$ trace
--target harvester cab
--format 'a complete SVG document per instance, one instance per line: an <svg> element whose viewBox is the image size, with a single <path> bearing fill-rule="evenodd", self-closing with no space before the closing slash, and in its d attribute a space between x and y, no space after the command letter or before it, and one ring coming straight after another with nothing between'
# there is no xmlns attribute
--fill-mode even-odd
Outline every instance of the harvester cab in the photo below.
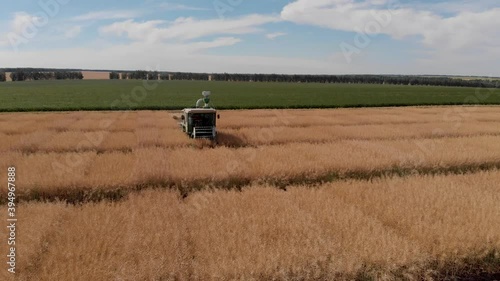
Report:
<svg viewBox="0 0 500 281"><path fill-rule="evenodd" d="M183 131L188 134L192 138L196 139L203 138L208 139L215 140L217 135L216 126L216 121L219 117L216 110L210 106L210 99L211 91L203 91L203 98L198 100L196 104L196 108L187 108L183 109L181 119L180 125Z"/></svg>

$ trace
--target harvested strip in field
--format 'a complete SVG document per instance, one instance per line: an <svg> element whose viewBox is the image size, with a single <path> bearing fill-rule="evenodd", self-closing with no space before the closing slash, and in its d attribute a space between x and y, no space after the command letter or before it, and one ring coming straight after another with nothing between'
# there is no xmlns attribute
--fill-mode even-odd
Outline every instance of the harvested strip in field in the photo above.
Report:
<svg viewBox="0 0 500 281"><path fill-rule="evenodd" d="M137 140L136 135L132 132L112 132L102 136L103 140L98 145L98 149L101 151L116 150L120 150L127 151L131 152L133 148L137 146Z"/></svg>
<svg viewBox="0 0 500 281"><path fill-rule="evenodd" d="M13 145L10 150L13 151L19 151L27 153L34 153L38 151L41 145L51 140L54 136L53 132L46 130L39 130L41 131L36 131L22 135L21 136L16 144Z"/></svg>
<svg viewBox="0 0 500 281"><path fill-rule="evenodd" d="M322 125L358 125L381 124L407 124L437 122L445 122L450 123L450 126L470 122L478 119L491 121L500 120L500 111L495 112L496 107L443 107L438 109L426 108L417 108L415 113L405 111L405 108L355 109L315 110L270 110L265 113L261 111L220 111L221 117L219 122L220 128L236 129L248 127L268 127L281 126L304 127Z"/></svg>
<svg viewBox="0 0 500 281"><path fill-rule="evenodd" d="M343 139L359 139L363 140L378 139L426 138L440 137L473 136L493 134L493 135L500 134L500 123L490 123L470 122L456 126L445 123L434 123L416 124L411 124L411 130L408 130L408 124L373 125L339 126L314 126L297 128L297 127L246 128L235 129L221 129L221 135L218 140L220 144L230 146L234 143L241 146L246 145L269 145L283 144L297 142L311 142L313 143L337 141Z"/></svg>
<svg viewBox="0 0 500 281"><path fill-rule="evenodd" d="M136 135L139 147L152 146L159 146L162 144L163 140L162 133L160 129L156 128L142 128L141 126L135 130L135 135Z"/></svg>
<svg viewBox="0 0 500 281"><path fill-rule="evenodd" d="M45 198L55 198L50 194L54 194L54 188L60 196L64 196L67 192L71 192L71 186L81 186L80 183L88 181L88 173L87 168L91 165L93 160L96 156L96 152L74 153L44 153L24 154L20 152L1 153L2 160L0 167L5 172L9 166L15 166L17 173L16 184L23 187L15 191L19 198L27 194L33 197L42 200ZM6 198L6 188L0 191L0 197Z"/></svg>
<svg viewBox="0 0 500 281"><path fill-rule="evenodd" d="M21 134L30 133L36 130L35 123L36 122L31 120L25 121L20 121L8 120L10 121L4 120L6 121L0 121L0 132L4 134ZM9 117L12 119L12 116Z"/></svg>
<svg viewBox="0 0 500 281"><path fill-rule="evenodd" d="M40 280L102 280L130 278L134 280L185 279L195 280L304 279L336 280L369 279L384 277L389 280L399 280L402 276L412 280L452 278L459 278L465 274L493 273L499 271L500 231L500 207L497 203L500 198L500 170L467 175L441 176L414 176L406 178L381 179L370 182L356 181L328 184L313 188L306 186L288 186L286 192L271 187L255 186L245 188L242 192L217 190L198 192L182 200L177 192L153 190L132 195L124 202L89 204L65 207L70 210L56 232L50 236L51 242L33 269L27 271L24 266L19 268L19 278L24 279L35 276ZM27 240L24 236L36 231L18 233L26 247L37 248L40 239ZM39 214L51 213L55 208L54 204L36 204ZM54 217L39 215L37 225L43 225ZM22 203L19 209L29 209L33 203Z"/></svg>
<svg viewBox="0 0 500 281"><path fill-rule="evenodd" d="M50 152L84 152L90 150L94 150L98 148L98 147L109 133L105 131L87 132L77 131L66 131L68 132L56 133L53 134L50 140L41 143L41 144L38 148L39 151Z"/></svg>
<svg viewBox="0 0 500 281"><path fill-rule="evenodd" d="M62 118L53 121L48 124L45 124L46 129L54 131L59 132L67 131L70 126L75 123L79 121L79 119Z"/></svg>
<svg viewBox="0 0 500 281"><path fill-rule="evenodd" d="M137 128L158 128L160 124L158 124L158 119L152 116L150 117L139 117L137 121Z"/></svg>
<svg viewBox="0 0 500 281"><path fill-rule="evenodd" d="M142 148L128 151L99 154L99 162L92 162L97 152L75 153L34 153L29 155L9 152L4 153L4 158L12 165L21 166L20 171L27 173L19 177L19 184L24 187L19 196L29 196L31 190L44 193L49 198L59 197L58 193L65 189L70 193L83 190L96 192L115 189L128 190L153 185L166 185L179 188L186 194L208 186L221 186L227 188L236 188L253 183L268 183L283 186L293 183L318 183L346 178L369 179L387 174L430 173L460 173L500 167L500 136L482 136L480 137L404 140L386 140L366 141L348 140L314 145L299 143L273 146L251 147L236 149L221 147L210 149L200 149L192 147L180 147L172 149L156 148ZM88 170L91 164L99 163L97 169ZM127 172L121 171L135 171L132 176ZM97 187L95 177L99 178ZM90 171L99 171L95 175ZM64 172L69 176L60 176Z"/></svg>
<svg viewBox="0 0 500 281"><path fill-rule="evenodd" d="M134 186L140 183L135 172L139 168L138 166L137 154L126 154L119 152L114 152L110 153L97 155L92 162L91 166L88 169L88 176L85 181L85 184L80 183L80 186L87 186L104 190L107 188L115 186L117 187L124 186ZM154 161L154 158L149 158L148 161ZM146 163L148 166L153 164L153 162ZM113 185L108 184L113 182Z"/></svg>
<svg viewBox="0 0 500 281"><path fill-rule="evenodd" d="M2 133L0 133L0 152L8 151L13 149L19 142L23 135L17 134L13 135L9 135Z"/></svg>
<svg viewBox="0 0 500 281"><path fill-rule="evenodd" d="M118 118L115 122L114 121L108 129L108 130L123 131L132 131L136 129L137 127L137 121L136 114L132 113L124 113L126 117L125 119Z"/></svg>
<svg viewBox="0 0 500 281"><path fill-rule="evenodd" d="M303 143L228 150L223 148L217 148L209 150L199 150L187 148L173 150L169 158L169 171L172 175L172 179L176 182L182 179L191 179L195 182L202 180L210 182L237 179L242 182L249 181L264 181L276 183L299 182L315 182L337 177L353 177L368 178L384 172L392 172L397 173L415 169L425 172L432 170L438 171L452 169L464 172L471 169L475 166L490 163L496 165L500 164L500 137L486 136L482 137L429 139L410 141L401 140L381 141L341 141L333 143L319 144L313 146Z"/></svg>
<svg viewBox="0 0 500 281"><path fill-rule="evenodd" d="M180 128L171 129L169 128L151 128L141 129L139 128L134 132L138 139L138 143L139 147L147 147L152 146L165 147L165 148L178 146L189 145L195 145L197 142L189 138L186 134L182 132Z"/></svg>
<svg viewBox="0 0 500 281"><path fill-rule="evenodd" d="M126 111L91 111L93 112L88 112L88 114L85 119L93 120L97 120L98 121L104 119L112 119L123 118L129 115L125 115Z"/></svg>
<svg viewBox="0 0 500 281"><path fill-rule="evenodd" d="M80 120L77 121L70 125L69 125L68 129L72 131L91 131L108 130L110 127L112 123L116 121L115 117L111 118L107 117L109 118L95 119L91 119L87 118Z"/></svg>

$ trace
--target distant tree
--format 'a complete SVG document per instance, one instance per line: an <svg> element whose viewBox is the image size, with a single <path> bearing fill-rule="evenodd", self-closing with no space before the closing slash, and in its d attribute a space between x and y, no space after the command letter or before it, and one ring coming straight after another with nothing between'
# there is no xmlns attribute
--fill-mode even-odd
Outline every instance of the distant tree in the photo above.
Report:
<svg viewBox="0 0 500 281"><path fill-rule="evenodd" d="M147 75L147 80L158 80L159 74L159 73L155 71L153 72L148 72Z"/></svg>
<svg viewBox="0 0 500 281"><path fill-rule="evenodd" d="M81 72L63 71L57 71L55 72L54 73L54 78L58 80L75 80L79 79L80 80L84 78L83 73Z"/></svg>
<svg viewBox="0 0 500 281"><path fill-rule="evenodd" d="M12 81L25 81L26 79L26 73L22 70L17 70L19 71L15 71L10 74L10 77Z"/></svg>
<svg viewBox="0 0 500 281"><path fill-rule="evenodd" d="M4 72L0 72L0 82L5 82L6 80L6 73Z"/></svg>
<svg viewBox="0 0 500 281"><path fill-rule="evenodd" d="M120 79L120 74L116 72L110 72L109 75L109 79L113 80L116 79Z"/></svg>
<svg viewBox="0 0 500 281"><path fill-rule="evenodd" d="M161 73L160 75L160 79L163 80L169 80L169 74L167 73Z"/></svg>

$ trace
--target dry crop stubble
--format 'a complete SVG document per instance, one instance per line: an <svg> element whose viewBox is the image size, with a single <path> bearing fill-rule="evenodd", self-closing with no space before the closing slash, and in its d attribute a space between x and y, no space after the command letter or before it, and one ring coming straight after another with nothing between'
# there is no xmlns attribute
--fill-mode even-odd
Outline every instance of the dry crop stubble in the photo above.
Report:
<svg viewBox="0 0 500 281"><path fill-rule="evenodd" d="M105 131L93 132L71 131L67 131L60 133L53 133L53 136L50 140L43 143L39 146L39 151L50 152L83 152L91 150L95 150L100 139L105 137L109 133Z"/></svg>
<svg viewBox="0 0 500 281"><path fill-rule="evenodd" d="M36 236L37 231L60 214L61 204L22 203L22 210L37 210L37 224L29 224L30 230L21 232L19 238L26 242L25 248L38 252L41 236L50 241L34 269L28 270L22 265L19 276L23 280L29 274L41 280L106 280L115 279L134 280L187 279L194 280L249 279L321 279L386 278L387 280L437 278L442 271L461 275L482 269L466 262L466 258L482 260L491 252L500 250L500 225L498 221L500 188L497 184L500 177L500 170L466 175L440 176L426 176L331 183L313 188L309 186L289 186L286 192L267 186L251 186L240 192L217 190L196 192L183 200L177 192L165 190L150 190L129 196L127 200L115 203L91 203L80 206L64 206L66 210L56 234ZM33 235L32 239L24 238Z"/></svg>
<svg viewBox="0 0 500 281"><path fill-rule="evenodd" d="M496 135L500 134L500 123L483 123L474 121L463 124L458 128L450 127L448 123L442 122L423 123L411 125L412 130L408 130L409 124L403 124L362 125L342 126L337 125L327 126L321 126L317 125L306 127L273 127L274 132L271 138L264 138L260 135L256 133L258 129L249 127L237 129L221 129L223 135L227 135L240 141L240 143L253 146L262 145L271 145L301 142L321 143L349 139L367 140L421 138L473 136L490 135ZM222 137L221 143L231 143Z"/></svg>
<svg viewBox="0 0 500 281"><path fill-rule="evenodd" d="M409 180L401 179L391 179L389 184L380 179L370 184L360 184L353 181L347 184L333 183L328 185L331 196L336 196L356 206L368 214L375 217L402 235L419 242L431 255L445 260L451 256L458 258L473 255L483 255L493 249L500 250L500 223L498 219L500 212L500 207L497 203L500 198L500 187L498 183L500 171L463 175L457 175L448 177L440 176L423 176L413 177Z"/></svg>
<svg viewBox="0 0 500 281"><path fill-rule="evenodd" d="M12 120L12 116L10 116L11 120L7 120L3 121L0 122L0 132L10 135L19 134L24 134L33 132L36 128L36 124L35 121L30 120L26 121L16 121Z"/></svg>
<svg viewBox="0 0 500 281"><path fill-rule="evenodd" d="M61 223L65 221L73 209L68 207L65 203L54 203L50 204L42 203L32 203L26 204L22 203L17 209L18 222L17 227L16 245L18 257L16 267L17 271L15 276L2 268L0 275L0 280L20 280L25 281L38 280L38 271L44 258L46 251L56 242L54 238L60 230ZM2 244L2 255L7 252L7 243ZM7 241L6 235L2 234L2 240Z"/></svg>
<svg viewBox="0 0 500 281"><path fill-rule="evenodd" d="M170 112L121 112L0 114L0 123L10 127L0 127L0 158L0 170L14 164L18 171L19 196L35 201L53 200L57 197L82 204L74 206L57 203L22 202L19 208L23 222L19 234L21 260L17 280L130 280L189 279L193 280L242 279L332 279L375 278L420 280L438 272L461 272L465 270L488 270L488 254L500 251L499 198L500 171L492 169L500 165L500 136L495 136L500 116L494 107L461 108L444 107L440 108L421 108L273 111L221 111L220 133L232 147L210 147L207 143L190 140L178 127ZM76 198L75 194L89 191L102 192L118 190L127 196L116 202L88 203L88 197ZM392 173L469 173L465 175L439 176L420 175L397 178L378 178L384 171ZM339 177L371 179L367 181L347 180L319 185ZM275 134L270 138L262 138L258 135L266 128ZM483 262L479 265L468 264L465 258L475 258ZM15 128L14 122L26 122L26 127ZM306 183L302 186L288 186L292 183ZM232 186L238 190L223 191Z"/></svg>
<svg viewBox="0 0 500 281"><path fill-rule="evenodd" d="M55 240L59 242L53 245L46 253L37 273L38 279L43 280L152 280L168 279L175 277L186 280L188 273L183 271L184 264L189 261L187 247L185 240L186 236L182 221L183 217L177 194L167 192L162 194L154 193L147 193L132 197L127 204L112 204L108 203L90 204L72 210L70 219L60 227L66 230L55 235Z"/></svg>
<svg viewBox="0 0 500 281"><path fill-rule="evenodd" d="M102 140L96 147L101 151L121 150L122 151L130 151L137 146L137 141L136 134L132 132L116 132L108 134L104 135Z"/></svg>
<svg viewBox="0 0 500 281"><path fill-rule="evenodd" d="M308 143L292 143L281 145L237 148L221 147L212 148L182 147L169 148L155 147L138 148L125 151L121 150L53 153L40 153L4 152L5 159L9 159L10 164L22 167L21 171L30 171L18 179L23 188L18 194L23 197L33 190L55 196L65 188L72 191L81 189L98 191L102 187L110 188L133 189L137 187L159 184L178 187L188 193L211 184L219 185L229 188L237 187L254 182L264 182L281 185L297 182L315 183L336 178L368 178L377 177L385 173L409 173L413 171L424 173L450 172L455 173L473 172L479 169L491 169L500 165L500 136L479 136L473 137L403 140L345 140L329 143L316 144L312 146ZM131 177L129 172L132 168L135 171ZM93 184L97 182L101 183L98 187Z"/></svg>
<svg viewBox="0 0 500 281"><path fill-rule="evenodd" d="M20 134L10 135L2 133L0 133L0 153L3 152L11 150L19 143L21 138L23 138L23 135Z"/></svg>
<svg viewBox="0 0 500 281"><path fill-rule="evenodd" d="M248 127L262 127L277 126L269 120L277 117L285 121L289 121L290 124L281 124L294 127L305 127L317 125L354 125L385 124L405 124L439 122L447 122L451 126L457 123L469 122L478 119L495 122L500 121L500 112L495 111L496 107L474 107L457 111L452 110L458 107L445 107L437 109L427 108L416 108L414 113L409 110L414 108L389 108L365 109L306 110L274 110L271 116L269 113L265 114L260 111L247 111L242 114L241 111L221 111L221 119L219 122L220 128L236 129Z"/></svg>

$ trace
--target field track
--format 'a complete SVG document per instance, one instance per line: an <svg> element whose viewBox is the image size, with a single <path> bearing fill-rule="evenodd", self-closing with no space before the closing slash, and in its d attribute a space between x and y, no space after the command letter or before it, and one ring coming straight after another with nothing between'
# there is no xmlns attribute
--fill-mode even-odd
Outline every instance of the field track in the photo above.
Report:
<svg viewBox="0 0 500 281"><path fill-rule="evenodd" d="M500 268L500 109L496 107L406 107L392 108L318 110L248 110L220 112L218 143L191 140L180 131L171 111L21 113L0 113L0 171L16 166L19 206L19 280L206 280L235 279L362 280L441 279L452 276L460 280L493 279ZM4 271L0 271L0 280L13 280ZM3 188L0 192L1 203L5 204L6 193Z"/></svg>

